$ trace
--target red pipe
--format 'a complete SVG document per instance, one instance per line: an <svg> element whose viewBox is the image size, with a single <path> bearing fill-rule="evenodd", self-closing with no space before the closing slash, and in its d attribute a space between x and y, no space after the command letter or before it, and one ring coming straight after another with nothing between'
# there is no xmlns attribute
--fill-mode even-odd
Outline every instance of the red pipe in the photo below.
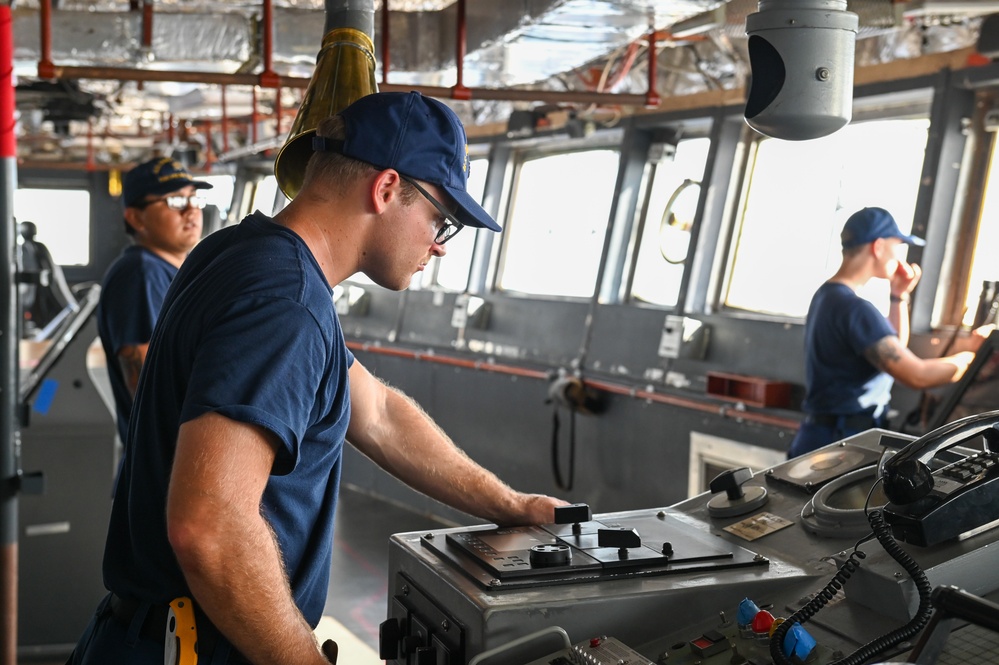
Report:
<svg viewBox="0 0 999 665"><path fill-rule="evenodd" d="M37 66L37 73L40 79L50 79L57 78L51 56L51 0L40 0L40 18L41 22L40 31L40 59Z"/></svg>
<svg viewBox="0 0 999 665"><path fill-rule="evenodd" d="M142 18L142 47L146 49L152 49L153 37L153 5L150 0L146 0L143 5Z"/></svg>
<svg viewBox="0 0 999 665"><path fill-rule="evenodd" d="M86 169L88 171L94 170L95 162L94 158L93 131L93 120L88 118L87 125L87 146Z"/></svg>
<svg viewBox="0 0 999 665"><path fill-rule="evenodd" d="M389 0L383 0L382 4L381 19L381 39L382 71L382 85L388 84L388 76L390 60L389 29L389 10L388 8Z"/></svg>
<svg viewBox="0 0 999 665"><path fill-rule="evenodd" d="M281 90L279 86L275 92L275 99L274 106L276 122L276 135L280 136L282 133L282 113Z"/></svg>
<svg viewBox="0 0 999 665"><path fill-rule="evenodd" d="M728 405L721 405L637 389L629 386L588 379L583 379L584 385L598 390L711 414L740 421L749 421L787 429L797 430L800 426L800 422L796 420L741 410ZM551 380L551 373L478 360L470 360L408 350L348 341L345 346L355 351L360 351L445 365L545 380Z"/></svg>
<svg viewBox="0 0 999 665"><path fill-rule="evenodd" d="M648 75L648 90L645 102L645 106L649 108L659 107L661 99L656 91L656 83L657 75L656 71L657 59L656 43L657 33L654 29L649 34L648 40L649 52Z"/></svg>
<svg viewBox="0 0 999 665"><path fill-rule="evenodd" d="M257 133L258 113L257 115L257 86L252 86L251 91L251 114L250 118L251 128L251 142L255 144L258 140Z"/></svg>
<svg viewBox="0 0 999 665"><path fill-rule="evenodd" d="M451 98L461 100L471 100L471 90L463 84L463 63L466 52L467 42L467 33L466 4L465 0L458 0L457 5L456 57L456 84L451 90Z"/></svg>
<svg viewBox="0 0 999 665"><path fill-rule="evenodd" d="M13 82L13 59L12 16L10 4L1 4L0 9L0 159L7 158L16 158L15 90Z"/></svg>
<svg viewBox="0 0 999 665"><path fill-rule="evenodd" d="M262 42L263 69L258 78L259 84L263 87L277 88L281 83L281 77L275 73L272 66L273 52L273 17L272 0L263 0L262 31L263 29Z"/></svg>
<svg viewBox="0 0 999 665"><path fill-rule="evenodd" d="M221 120L222 142L223 151L228 153L228 120L226 94L226 86L222 85L221 88L221 107L222 115Z"/></svg>
<svg viewBox="0 0 999 665"><path fill-rule="evenodd" d="M206 151L205 160L205 166L210 167L214 161L214 156L212 148L212 121L205 121L204 126L204 131Z"/></svg>

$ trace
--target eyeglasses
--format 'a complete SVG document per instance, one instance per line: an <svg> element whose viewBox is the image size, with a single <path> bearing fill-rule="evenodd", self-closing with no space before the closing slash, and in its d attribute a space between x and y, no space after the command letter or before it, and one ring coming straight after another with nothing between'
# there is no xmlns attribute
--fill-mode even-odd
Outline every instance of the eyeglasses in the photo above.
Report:
<svg viewBox="0 0 999 665"><path fill-rule="evenodd" d="M183 211L189 208L204 209L207 203L207 199L201 196L195 195L189 196L175 195L171 195L150 200L140 202L132 206L138 209L144 209L149 206L157 203L164 202L170 209L178 211Z"/></svg>
<svg viewBox="0 0 999 665"><path fill-rule="evenodd" d="M419 191L438 211L444 217L441 228L437 232L435 238L435 244L445 244L465 226L457 220L451 212L424 188L411 178L400 174L400 177Z"/></svg>

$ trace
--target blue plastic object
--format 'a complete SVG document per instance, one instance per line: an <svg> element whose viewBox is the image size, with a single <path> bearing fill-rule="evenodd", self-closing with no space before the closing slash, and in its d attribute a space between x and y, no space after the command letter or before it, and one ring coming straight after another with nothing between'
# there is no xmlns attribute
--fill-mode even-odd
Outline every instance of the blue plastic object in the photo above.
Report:
<svg viewBox="0 0 999 665"><path fill-rule="evenodd" d="M816 641L799 623L795 623L785 635L783 643L783 650L785 655L789 658L796 658L799 662L804 662L816 647Z"/></svg>
<svg viewBox="0 0 999 665"><path fill-rule="evenodd" d="M737 616L737 624L740 626L748 626L752 623L753 619L760 610L753 600L746 598L744 598L739 605Z"/></svg>

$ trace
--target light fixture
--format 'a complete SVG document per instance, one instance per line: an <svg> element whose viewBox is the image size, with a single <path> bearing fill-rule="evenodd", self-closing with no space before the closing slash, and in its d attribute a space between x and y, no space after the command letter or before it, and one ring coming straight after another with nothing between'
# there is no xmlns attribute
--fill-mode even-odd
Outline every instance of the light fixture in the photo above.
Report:
<svg viewBox="0 0 999 665"><path fill-rule="evenodd" d="M999 12L999 1L993 0L908 0L910 1L895 4L896 10L905 19L909 19L933 16L960 16L969 17L980 16Z"/></svg>
<svg viewBox="0 0 999 665"><path fill-rule="evenodd" d="M720 5L714 9L677 22L668 30L673 38L685 38L702 34L713 29L719 28L725 24L726 18L725 5Z"/></svg>

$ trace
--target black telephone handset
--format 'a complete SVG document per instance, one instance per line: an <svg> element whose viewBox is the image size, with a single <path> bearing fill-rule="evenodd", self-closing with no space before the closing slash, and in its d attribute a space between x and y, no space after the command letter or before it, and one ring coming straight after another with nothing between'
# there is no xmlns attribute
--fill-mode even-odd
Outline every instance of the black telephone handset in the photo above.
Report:
<svg viewBox="0 0 999 665"><path fill-rule="evenodd" d="M897 539L916 545L928 547L999 519L999 454L991 451L992 446L999 451L999 410L966 417L945 425L922 436L906 446L893 456L883 458L879 470L884 492L890 502L885 508L883 516ZM982 452L933 470L929 466L930 461L941 451L978 436L984 437L986 444Z"/></svg>

